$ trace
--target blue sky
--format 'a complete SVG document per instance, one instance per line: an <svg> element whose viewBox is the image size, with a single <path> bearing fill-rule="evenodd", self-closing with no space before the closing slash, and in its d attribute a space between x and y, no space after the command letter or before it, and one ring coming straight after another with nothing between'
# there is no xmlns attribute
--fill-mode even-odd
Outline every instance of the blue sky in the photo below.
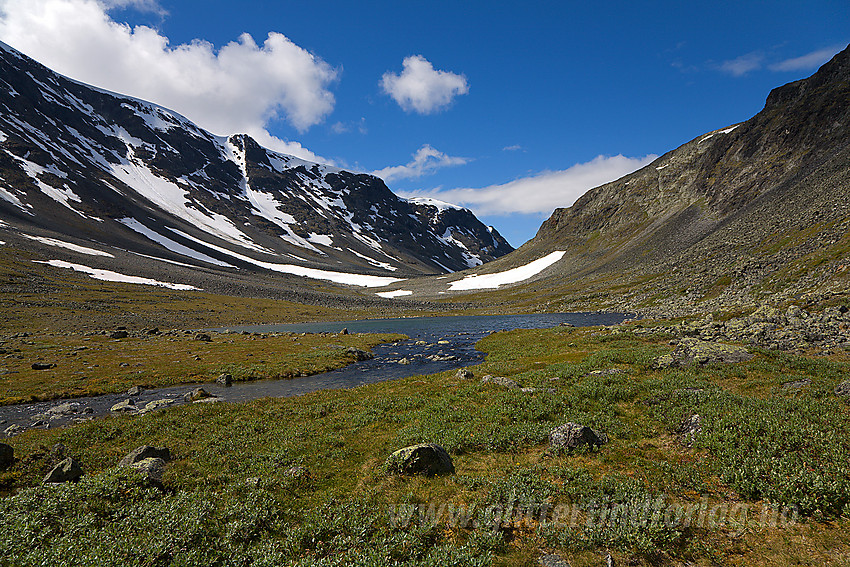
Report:
<svg viewBox="0 0 850 567"><path fill-rule="evenodd" d="M619 176L701 134L745 120L760 110L771 88L807 76L850 41L850 8L845 1L698 2L419 2L394 0L385 2L169 0L0 0L0 39L68 76L174 108L219 135L247 131L272 148L329 161L344 167L383 175L392 190L405 196L426 195L468 206L517 246L528 240L556 206L568 206L588 188Z"/></svg>

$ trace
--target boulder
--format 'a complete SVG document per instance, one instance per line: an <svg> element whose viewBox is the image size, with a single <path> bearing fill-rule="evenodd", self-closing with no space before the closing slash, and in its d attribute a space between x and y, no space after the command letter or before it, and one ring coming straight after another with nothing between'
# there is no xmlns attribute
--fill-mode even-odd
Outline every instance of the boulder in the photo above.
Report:
<svg viewBox="0 0 850 567"><path fill-rule="evenodd" d="M53 407L47 410L46 414L51 417L57 417L73 415L81 412L82 408L80 404L76 402L66 402Z"/></svg>
<svg viewBox="0 0 850 567"><path fill-rule="evenodd" d="M743 347L720 343L708 342L691 338L685 338L680 341L678 345L671 353L658 357L655 361L655 368L681 367L696 364L721 363L736 363L751 360L754 356Z"/></svg>
<svg viewBox="0 0 850 567"><path fill-rule="evenodd" d="M474 378L474 373L470 370L466 368L461 368L456 372L455 377L459 379L469 380Z"/></svg>
<svg viewBox="0 0 850 567"><path fill-rule="evenodd" d="M155 485L162 485L162 479L166 464L166 461L160 458L153 457L149 457L136 462L127 466L130 468L138 471L142 473L147 481Z"/></svg>
<svg viewBox="0 0 850 567"><path fill-rule="evenodd" d="M44 484L57 483L61 483L73 481L77 481L84 473L79 463L72 457L68 457L56 465L47 475L43 481Z"/></svg>
<svg viewBox="0 0 850 567"><path fill-rule="evenodd" d="M680 440L684 446L691 447L693 444L694 439L701 431L701 419L698 414L694 414L683 420L676 432L680 435Z"/></svg>
<svg viewBox="0 0 850 567"><path fill-rule="evenodd" d="M836 386L834 390L834 394L842 398L847 402L850 403L850 380L846 380Z"/></svg>
<svg viewBox="0 0 850 567"><path fill-rule="evenodd" d="M549 435L550 447L556 451L571 450L587 445L592 448L599 447L608 441L607 437L598 433L586 426L577 423L569 422L550 431Z"/></svg>
<svg viewBox="0 0 850 567"><path fill-rule="evenodd" d="M419 474L427 476L453 474L455 471L452 459L444 448L435 444L427 443L406 447L395 451L386 459L385 466L387 472L405 475L412 475Z"/></svg>
<svg viewBox="0 0 850 567"><path fill-rule="evenodd" d="M358 362L372 359L375 356L371 353L352 346L347 348L346 351L349 355L353 355Z"/></svg>
<svg viewBox="0 0 850 567"><path fill-rule="evenodd" d="M35 362L37 363L32 363L31 368L34 370L44 370L51 369L56 367L56 364L52 363L45 363Z"/></svg>
<svg viewBox="0 0 850 567"><path fill-rule="evenodd" d="M111 407L110 411L118 413L125 412L125 413L138 412L139 410L135 403L132 399L129 398L125 400L116 404Z"/></svg>
<svg viewBox="0 0 850 567"><path fill-rule="evenodd" d="M125 392L125 395L129 397L139 396L144 390L141 386L136 385L132 387Z"/></svg>
<svg viewBox="0 0 850 567"><path fill-rule="evenodd" d="M200 387L198 387L189 392L186 393L183 398L187 403L189 403L208 398L212 397L211 394L204 389Z"/></svg>
<svg viewBox="0 0 850 567"><path fill-rule="evenodd" d="M129 336L126 330L117 330L110 333L109 337L113 339L123 339L128 337Z"/></svg>
<svg viewBox="0 0 850 567"><path fill-rule="evenodd" d="M206 333L197 333L194 338L194 340L198 341L207 342L212 342L212 339L210 335Z"/></svg>
<svg viewBox="0 0 850 567"><path fill-rule="evenodd" d="M140 461L151 458L156 458L166 462L171 460L170 450L165 447L156 447L145 445L138 447L129 453L119 462L119 466L129 466Z"/></svg>
<svg viewBox="0 0 850 567"><path fill-rule="evenodd" d="M9 445L4 443L0 443L0 470L5 470L9 468L14 462L14 452L13 447Z"/></svg>
<svg viewBox="0 0 850 567"><path fill-rule="evenodd" d="M174 403L173 399L162 398L162 399L153 400L147 403L144 407L143 412L149 412Z"/></svg>
<svg viewBox="0 0 850 567"><path fill-rule="evenodd" d="M519 384L513 380L505 377L486 375L481 379L481 383L485 384L489 383L511 389L516 389L521 388Z"/></svg>
<svg viewBox="0 0 850 567"><path fill-rule="evenodd" d="M232 386L233 378L231 374L227 373L222 373L217 377L216 382L217 384L228 387Z"/></svg>

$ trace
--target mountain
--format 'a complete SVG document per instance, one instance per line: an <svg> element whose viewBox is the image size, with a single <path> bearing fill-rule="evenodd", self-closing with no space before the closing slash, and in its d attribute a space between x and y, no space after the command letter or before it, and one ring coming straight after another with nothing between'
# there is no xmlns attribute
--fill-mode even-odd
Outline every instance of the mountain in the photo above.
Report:
<svg viewBox="0 0 850 567"><path fill-rule="evenodd" d="M392 193L380 178L306 161L263 148L248 135L214 136L176 113L147 102L93 88L57 74L6 45L0 44L0 215L10 241L84 259L99 269L128 269L127 257L137 273L158 260L160 274L176 266L199 268L195 273L233 273L292 274L366 286L413 275L443 273L480 265L513 250L494 228L484 226L469 210L430 200L403 200Z"/></svg>
<svg viewBox="0 0 850 567"><path fill-rule="evenodd" d="M750 305L769 298L778 301L815 301L847 293L850 258L850 47L821 67L813 76L773 89L762 111L749 120L701 135L630 175L588 191L570 207L556 210L542 225L534 238L510 255L474 271L478 274L499 273L558 251L564 253L560 260L539 274L531 284L503 292L503 300L546 305L547 309L577 309L591 307L682 313Z"/></svg>

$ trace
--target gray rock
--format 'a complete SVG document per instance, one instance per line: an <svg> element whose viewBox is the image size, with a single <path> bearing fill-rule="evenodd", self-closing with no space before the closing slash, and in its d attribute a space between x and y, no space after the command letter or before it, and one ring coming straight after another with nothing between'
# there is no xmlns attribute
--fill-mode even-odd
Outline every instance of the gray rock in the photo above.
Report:
<svg viewBox="0 0 850 567"><path fill-rule="evenodd" d="M164 472L166 465L166 461L160 458L152 457L148 457L127 466L130 468L139 471L144 475L146 481L156 485L161 485Z"/></svg>
<svg viewBox="0 0 850 567"><path fill-rule="evenodd" d="M191 391L186 393L183 398L183 400L189 403L204 399L211 397L211 394L204 389L199 387Z"/></svg>
<svg viewBox="0 0 850 567"><path fill-rule="evenodd" d="M0 443L0 470L5 470L9 468L14 462L14 452L13 447L9 445L4 443Z"/></svg>
<svg viewBox="0 0 850 567"><path fill-rule="evenodd" d="M799 390L810 385L811 381L809 378L783 383L781 386L783 390Z"/></svg>
<svg viewBox="0 0 850 567"><path fill-rule="evenodd" d="M693 414L683 421L676 432L680 435L680 440L685 446L690 447L692 446L695 438L701 431L701 417L697 414Z"/></svg>
<svg viewBox="0 0 850 567"><path fill-rule="evenodd" d="M227 373L222 373L217 377L216 382L217 384L228 387L232 386L233 378L231 374Z"/></svg>
<svg viewBox="0 0 850 567"><path fill-rule="evenodd" d="M527 387L525 388L520 388L520 391L524 393L531 393L529 394L539 393L553 394L557 391L552 388L543 388Z"/></svg>
<svg viewBox="0 0 850 567"><path fill-rule="evenodd" d="M35 362L37 363L32 363L31 368L34 370L44 370L51 369L56 367L56 364L52 363L45 363Z"/></svg>
<svg viewBox="0 0 850 567"><path fill-rule="evenodd" d="M486 375L481 379L481 383L485 384L489 383L511 389L516 389L521 388L519 384L513 380L505 377Z"/></svg>
<svg viewBox="0 0 850 567"><path fill-rule="evenodd" d="M571 422L569 422L550 431L549 435L550 447L556 451L571 450L588 444L591 448L600 447L608 441L607 437L598 433L586 426Z"/></svg>
<svg viewBox="0 0 850 567"><path fill-rule="evenodd" d="M419 474L427 476L450 474L456 472L451 458L445 449L439 445L427 443L406 447L393 452L386 460L385 464L386 472L407 475L414 475Z"/></svg>
<svg viewBox="0 0 850 567"><path fill-rule="evenodd" d="M372 359L375 356L371 353L352 346L347 348L346 352L351 355L354 355L356 361L363 361Z"/></svg>
<svg viewBox="0 0 850 567"><path fill-rule="evenodd" d="M596 370L592 371L584 376L591 377L601 377L606 376L627 373L624 369L613 368L609 369Z"/></svg>
<svg viewBox="0 0 850 567"><path fill-rule="evenodd" d="M850 404L850 380L846 380L836 386L834 390L834 394L842 398Z"/></svg>
<svg viewBox="0 0 850 567"><path fill-rule="evenodd" d="M412 361L405 357L405 358L400 359L397 363L403 365L407 365L411 364Z"/></svg>
<svg viewBox="0 0 850 567"><path fill-rule="evenodd" d="M459 379L469 380L474 378L474 373L470 370L466 368L461 368L456 372L455 377Z"/></svg>
<svg viewBox="0 0 850 567"><path fill-rule="evenodd" d="M212 339L210 335L206 333L199 333L195 335L194 340L198 341L207 342L212 342Z"/></svg>
<svg viewBox="0 0 850 567"><path fill-rule="evenodd" d="M342 335L348 335L349 333L348 329L347 328L343 328L340 332L339 334Z"/></svg>
<svg viewBox="0 0 850 567"><path fill-rule="evenodd" d="M110 333L109 337L112 339L123 339L128 337L129 336L126 330L117 330Z"/></svg>
<svg viewBox="0 0 850 567"><path fill-rule="evenodd" d="M73 415L81 412L81 405L76 402L66 402L53 407L47 410L46 414L50 417L57 417Z"/></svg>
<svg viewBox="0 0 850 567"><path fill-rule="evenodd" d="M61 483L73 481L77 481L84 473L79 463L72 457L68 457L56 465L47 475L43 481L44 484L57 483Z"/></svg>
<svg viewBox="0 0 850 567"><path fill-rule="evenodd" d="M111 412L122 413L127 413L138 412L139 408L135 404L135 402L129 398L112 406L110 410Z"/></svg>
<svg viewBox="0 0 850 567"><path fill-rule="evenodd" d="M171 405L175 400L165 398L149 401L144 407L143 412L149 412L160 408L166 406Z"/></svg>
<svg viewBox="0 0 850 567"><path fill-rule="evenodd" d="M742 347L720 343L708 342L691 338L684 338L670 354L659 356L655 361L655 368L681 367L696 364L721 363L736 363L751 360L754 356Z"/></svg>
<svg viewBox="0 0 850 567"><path fill-rule="evenodd" d="M128 466L143 460L150 458L157 458L167 462L171 460L170 450L165 447L156 447L145 445L138 447L129 453L119 462L119 466Z"/></svg>
<svg viewBox="0 0 850 567"><path fill-rule="evenodd" d="M555 554L546 554L541 556L538 560L538 564L542 567L571 567L568 561L560 556Z"/></svg>
<svg viewBox="0 0 850 567"><path fill-rule="evenodd" d="M138 396L145 390L140 386L136 385L127 390L128 391L124 394L129 397Z"/></svg>
<svg viewBox="0 0 850 567"><path fill-rule="evenodd" d="M12 424L4 430L4 434L8 437L10 437L24 431L24 428L16 424Z"/></svg>

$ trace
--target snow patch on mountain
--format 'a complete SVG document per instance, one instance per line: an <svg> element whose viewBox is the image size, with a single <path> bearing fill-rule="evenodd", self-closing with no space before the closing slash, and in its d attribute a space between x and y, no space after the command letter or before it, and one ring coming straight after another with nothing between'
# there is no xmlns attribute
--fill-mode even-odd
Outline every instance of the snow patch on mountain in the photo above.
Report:
<svg viewBox="0 0 850 567"><path fill-rule="evenodd" d="M398 282L405 280L397 278L321 270L288 264L281 264L262 261L204 242L181 231L168 227L171 231L183 237L240 260L272 271L343 284L364 287L383 287Z"/></svg>
<svg viewBox="0 0 850 567"><path fill-rule="evenodd" d="M497 288L501 286L527 280L560 260L564 255L565 251L556 251L525 265L498 273L465 276L465 278L449 283L449 290L456 291Z"/></svg>
<svg viewBox="0 0 850 567"><path fill-rule="evenodd" d="M100 256L114 258L114 255L106 252L83 246L78 245L53 238L42 237L20 233L19 235L24 238L42 243L51 246L63 248L84 254L95 256Z"/></svg>
<svg viewBox="0 0 850 567"><path fill-rule="evenodd" d="M59 260L51 260L47 261L33 261L36 263L45 264L54 267L69 269L89 275L91 278L104 281L139 284L163 287L175 290L183 291L200 290L200 288L186 284L175 284L142 277L123 274L109 270L92 268L84 265L67 262Z"/></svg>
<svg viewBox="0 0 850 567"><path fill-rule="evenodd" d="M118 222L126 226L132 230L159 244L172 252L204 262L219 266L232 268L236 267L230 264L216 259L181 244L149 228L134 218L127 218L119 219Z"/></svg>
<svg viewBox="0 0 850 567"><path fill-rule="evenodd" d="M377 292L375 295L385 298L391 299L394 298L413 295L413 291L409 290L396 290L392 291L382 292Z"/></svg>

